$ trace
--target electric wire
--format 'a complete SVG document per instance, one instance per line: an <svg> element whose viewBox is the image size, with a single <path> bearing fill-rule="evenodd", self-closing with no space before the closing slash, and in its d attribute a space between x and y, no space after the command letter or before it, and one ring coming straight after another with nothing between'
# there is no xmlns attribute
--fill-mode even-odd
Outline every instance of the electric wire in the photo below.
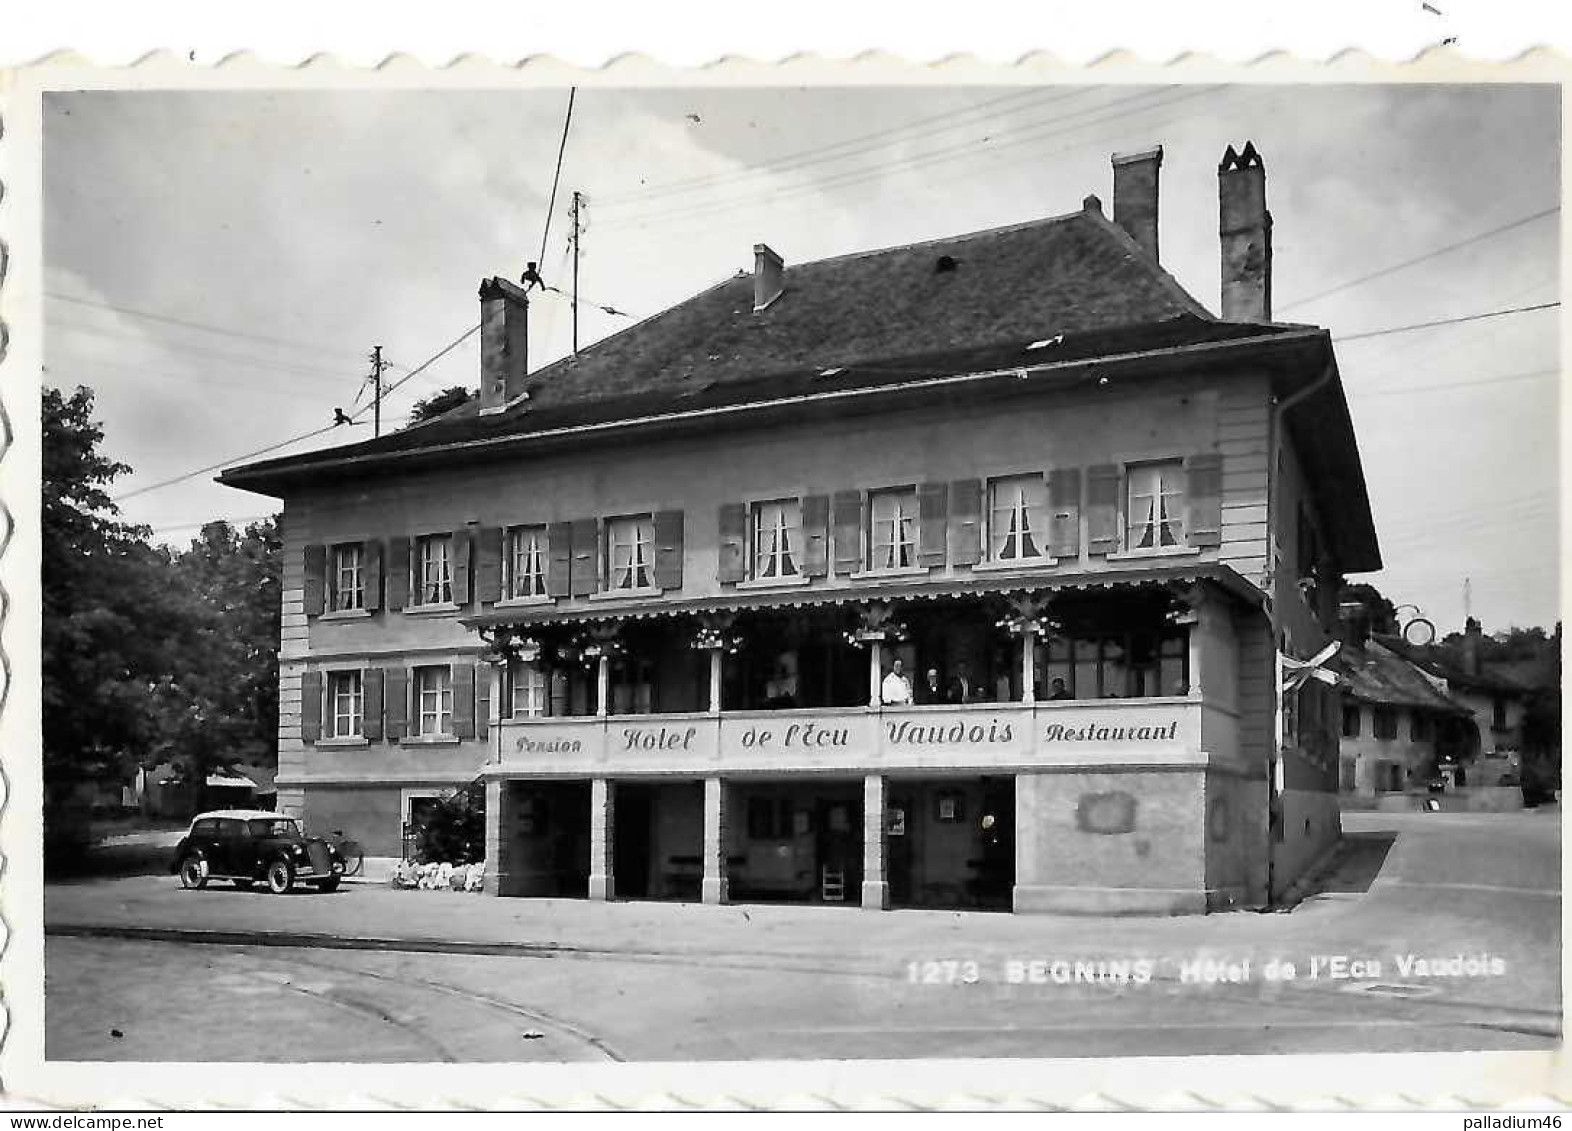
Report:
<svg viewBox="0 0 1572 1131"><path fill-rule="evenodd" d="M563 126L541 242L540 252L537 258L537 263L545 263L545 254L563 161L573 110L576 91L576 87L570 87L569 97Z"/></svg>

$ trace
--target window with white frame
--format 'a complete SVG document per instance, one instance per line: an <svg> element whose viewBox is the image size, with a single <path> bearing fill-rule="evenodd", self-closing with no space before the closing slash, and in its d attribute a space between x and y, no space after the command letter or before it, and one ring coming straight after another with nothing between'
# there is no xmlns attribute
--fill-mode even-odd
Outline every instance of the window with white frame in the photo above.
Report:
<svg viewBox="0 0 1572 1131"><path fill-rule="evenodd" d="M1128 493L1127 549L1158 549L1184 545L1183 515L1184 501L1183 466L1180 461L1133 465L1127 471Z"/></svg>
<svg viewBox="0 0 1572 1131"><path fill-rule="evenodd" d="M650 514L608 520L606 527L606 587L610 590L635 590L653 587L653 522Z"/></svg>
<svg viewBox="0 0 1572 1131"><path fill-rule="evenodd" d="M360 670L328 672L327 682L329 736L336 738L361 737L363 732L363 697L362 676Z"/></svg>
<svg viewBox="0 0 1572 1131"><path fill-rule="evenodd" d="M540 526L513 527L508 531L506 561L506 596L511 599L522 599L546 595L546 541L545 528Z"/></svg>
<svg viewBox="0 0 1572 1131"><path fill-rule="evenodd" d="M434 665L414 668L414 698L416 735L449 735L453 733L453 694L450 668L446 665Z"/></svg>
<svg viewBox="0 0 1572 1131"><path fill-rule="evenodd" d="M1041 556L1046 547L1045 531L1039 529L1045 505L1045 485L1041 475L1026 475L990 480L989 544L991 561L1010 561Z"/></svg>
<svg viewBox="0 0 1572 1131"><path fill-rule="evenodd" d="M449 533L418 537L415 546L415 590L413 604L422 605L450 603L452 599L451 578L451 564L452 537Z"/></svg>
<svg viewBox="0 0 1572 1131"><path fill-rule="evenodd" d="M792 577L798 575L797 550L801 528L800 506L796 499L754 503L752 530L752 578L759 579Z"/></svg>
<svg viewBox="0 0 1572 1131"><path fill-rule="evenodd" d="M915 566L918 509L916 489L907 488L873 493L870 500L871 528L869 569L891 569Z"/></svg>
<svg viewBox="0 0 1572 1131"><path fill-rule="evenodd" d="M362 546L359 542L334 546L332 551L331 598L331 608L336 611L364 609L363 569Z"/></svg>
<svg viewBox="0 0 1572 1131"><path fill-rule="evenodd" d="M549 712L549 686L546 674L537 663L516 662L510 667L511 693L511 714L513 718L546 716Z"/></svg>

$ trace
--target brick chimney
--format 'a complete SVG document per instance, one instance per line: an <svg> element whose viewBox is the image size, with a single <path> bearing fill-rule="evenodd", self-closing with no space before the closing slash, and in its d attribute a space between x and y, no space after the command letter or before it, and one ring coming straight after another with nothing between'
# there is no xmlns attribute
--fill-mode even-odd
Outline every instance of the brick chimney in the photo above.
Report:
<svg viewBox="0 0 1572 1131"><path fill-rule="evenodd" d="M760 312L782 294L784 263L783 258L766 244L760 243L754 245L755 260L754 281L754 312Z"/></svg>
<svg viewBox="0 0 1572 1131"><path fill-rule="evenodd" d="M480 354L481 368L480 408L482 413L498 412L523 393L528 369L528 297L523 288L499 276L482 281L479 292L481 304Z"/></svg>
<svg viewBox="0 0 1572 1131"><path fill-rule="evenodd" d="M1113 220L1129 234L1154 260L1158 261L1158 218L1159 172L1163 156L1161 145L1142 151L1112 156L1114 182L1113 197Z"/></svg>
<svg viewBox="0 0 1572 1131"><path fill-rule="evenodd" d="M1460 653L1460 665L1465 675L1478 676L1480 667L1480 652L1483 634L1480 622L1471 616L1466 619Z"/></svg>
<svg viewBox="0 0 1572 1131"><path fill-rule="evenodd" d="M1264 165L1252 142L1247 142L1241 152L1229 145L1219 166L1221 269L1221 316L1224 321L1269 322L1272 316L1272 218L1266 206Z"/></svg>

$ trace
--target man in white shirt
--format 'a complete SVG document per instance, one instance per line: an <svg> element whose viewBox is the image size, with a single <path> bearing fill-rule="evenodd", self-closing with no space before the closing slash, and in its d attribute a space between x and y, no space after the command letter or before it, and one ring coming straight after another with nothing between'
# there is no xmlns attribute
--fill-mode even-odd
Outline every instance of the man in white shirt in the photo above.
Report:
<svg viewBox="0 0 1572 1131"><path fill-rule="evenodd" d="M903 673L902 659L896 658L893 662L891 670L883 680L881 693L882 703L889 705L910 705L913 701L912 685Z"/></svg>

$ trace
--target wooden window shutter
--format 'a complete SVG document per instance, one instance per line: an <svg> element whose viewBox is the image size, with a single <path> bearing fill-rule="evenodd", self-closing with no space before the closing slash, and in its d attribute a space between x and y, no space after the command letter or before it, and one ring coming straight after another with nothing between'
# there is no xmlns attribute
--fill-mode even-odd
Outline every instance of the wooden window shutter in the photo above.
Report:
<svg viewBox="0 0 1572 1131"><path fill-rule="evenodd" d="M491 710L492 670L489 665L477 665L475 669L476 697L476 736L484 738L488 735Z"/></svg>
<svg viewBox="0 0 1572 1131"><path fill-rule="evenodd" d="M391 611L403 610L408 600L410 583L411 553L411 540L406 535L389 539L386 566L386 606Z"/></svg>
<svg viewBox="0 0 1572 1131"><path fill-rule="evenodd" d="M1119 466L1110 464L1090 466L1087 470L1087 510L1088 554L1103 555L1116 551L1119 543L1118 532L1119 491L1121 475Z"/></svg>
<svg viewBox="0 0 1572 1131"><path fill-rule="evenodd" d="M471 533L468 528L459 528L452 533L451 591L453 603L461 606L468 605L470 598L470 572L472 553L472 542Z"/></svg>
<svg viewBox="0 0 1572 1131"><path fill-rule="evenodd" d="M386 737L390 740L401 740L408 734L409 683L408 670L400 666L383 669L385 722Z"/></svg>
<svg viewBox="0 0 1572 1131"><path fill-rule="evenodd" d="M475 713L476 703L476 664L460 662L453 665L452 680L453 725L455 736L461 739L474 738L476 729Z"/></svg>
<svg viewBox="0 0 1572 1131"><path fill-rule="evenodd" d="M383 548L380 540L368 540L363 545L363 567L362 578L364 598L364 608L368 611L377 611L381 606L383 567Z"/></svg>
<svg viewBox="0 0 1572 1131"><path fill-rule="evenodd" d="M312 543L304 547L304 584L303 589L304 611L307 616L321 616L326 609L326 548L324 544Z"/></svg>
<svg viewBox="0 0 1572 1131"><path fill-rule="evenodd" d="M1050 471L1048 477L1049 503L1049 556L1073 558L1079 556L1081 476L1079 468L1061 468Z"/></svg>
<svg viewBox="0 0 1572 1131"><path fill-rule="evenodd" d="M664 591L681 590L683 581L684 535L684 512L680 510L657 511L653 516L654 557L652 575L655 586Z"/></svg>
<svg viewBox="0 0 1572 1131"><path fill-rule="evenodd" d="M570 596L583 597L593 594L597 588L597 569L599 553L599 527L596 519L591 518L574 521L571 525L572 560L570 570Z"/></svg>
<svg viewBox="0 0 1572 1131"><path fill-rule="evenodd" d="M948 505L949 484L945 482L920 484L918 488L919 519L918 564L929 567L946 565L947 555Z"/></svg>
<svg viewBox="0 0 1572 1131"><path fill-rule="evenodd" d="M803 498L801 505L802 527L802 544L800 566L803 575L810 578L825 577L829 570L829 530L830 500L828 495L811 495Z"/></svg>
<svg viewBox="0 0 1572 1131"><path fill-rule="evenodd" d="M1188 544L1193 547L1215 547L1221 545L1221 494L1222 458L1221 453L1203 453L1192 456L1186 461L1187 477L1186 502L1186 531Z"/></svg>
<svg viewBox="0 0 1572 1131"><path fill-rule="evenodd" d="M730 583L745 580L746 574L747 509L744 503L722 503L718 511L718 543L717 580L721 583Z"/></svg>
<svg viewBox="0 0 1572 1131"><path fill-rule="evenodd" d="M307 671L302 674L300 715L301 719L301 740L306 743L315 743L321 735L323 688L323 677L320 671Z"/></svg>
<svg viewBox="0 0 1572 1131"><path fill-rule="evenodd" d="M834 573L845 575L856 572L863 566L864 552L862 537L862 522L863 500L861 491L845 490L834 493L832 502L834 537Z"/></svg>
<svg viewBox="0 0 1572 1131"><path fill-rule="evenodd" d="M572 558L572 523L558 522L549 525L546 532L547 542L546 594L554 598L565 597L570 594L570 574Z"/></svg>
<svg viewBox="0 0 1572 1131"><path fill-rule="evenodd" d="M384 685L382 669L370 668L362 670L362 705L363 711L362 734L369 741L379 741L383 734L383 703Z"/></svg>
<svg viewBox="0 0 1572 1131"><path fill-rule="evenodd" d="M478 539L476 571L476 600L480 603L494 603L502 598L503 532L500 527L481 527L478 533Z"/></svg>
<svg viewBox="0 0 1572 1131"><path fill-rule="evenodd" d="M949 532L950 536L950 561L956 565L976 565L982 558L982 521L983 485L980 479L967 479L950 482Z"/></svg>

